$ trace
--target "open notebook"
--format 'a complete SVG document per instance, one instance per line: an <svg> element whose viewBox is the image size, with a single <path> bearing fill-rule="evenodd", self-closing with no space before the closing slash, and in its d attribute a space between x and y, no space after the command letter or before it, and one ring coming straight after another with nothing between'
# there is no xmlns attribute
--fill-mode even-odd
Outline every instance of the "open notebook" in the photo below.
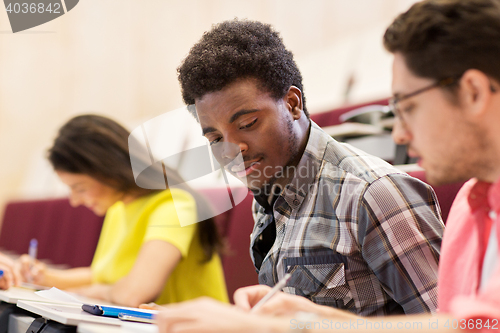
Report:
<svg viewBox="0 0 500 333"><path fill-rule="evenodd" d="M16 303L19 307L47 318L67 325L77 325L81 323L87 323L104 324L123 327L122 331L126 331L126 328L130 326L117 318L108 317L100 315L94 315L82 310L82 305L88 303L95 305L96 300L72 295L56 288L51 288L53 289L36 292L37 297L45 299L48 302L44 302L39 299L35 301L31 300L20 300ZM144 310L136 308L120 307L112 307L118 309L124 313L128 311L135 311L149 315L157 313L157 311L151 310ZM156 325L144 324L136 324L134 328L140 327L144 328L144 332L150 332L158 329Z"/></svg>

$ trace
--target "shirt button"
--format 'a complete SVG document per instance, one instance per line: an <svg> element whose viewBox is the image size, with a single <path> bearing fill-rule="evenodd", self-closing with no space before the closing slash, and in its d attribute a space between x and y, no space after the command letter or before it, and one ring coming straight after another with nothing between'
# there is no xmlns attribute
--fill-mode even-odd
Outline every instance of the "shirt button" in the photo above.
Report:
<svg viewBox="0 0 500 333"><path fill-rule="evenodd" d="M263 224L262 222L258 224L258 228L262 228L264 226L264 222Z"/></svg>
<svg viewBox="0 0 500 333"><path fill-rule="evenodd" d="M294 205L299 205L299 203L300 203L298 199L294 199L293 202Z"/></svg>

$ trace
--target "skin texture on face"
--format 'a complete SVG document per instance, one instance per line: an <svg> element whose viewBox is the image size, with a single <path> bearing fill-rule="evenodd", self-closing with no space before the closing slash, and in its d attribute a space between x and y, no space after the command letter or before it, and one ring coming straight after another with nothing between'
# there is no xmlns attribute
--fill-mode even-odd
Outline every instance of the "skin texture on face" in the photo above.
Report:
<svg viewBox="0 0 500 333"><path fill-rule="evenodd" d="M301 91L292 86L284 98L277 100L259 89L258 81L251 79L246 79L232 83L220 91L209 93L196 101L196 108L201 126L204 134L212 146L217 159L221 165L225 165L227 170L240 179L246 179L247 186L254 191L261 189L266 185L276 183L286 182L286 178L278 178L286 166L295 166L299 161L307 140L309 121L302 111L301 98ZM244 163L239 163L235 158L240 151Z"/></svg>
<svg viewBox="0 0 500 333"><path fill-rule="evenodd" d="M83 205L90 209L98 216L104 216L109 208L119 200L128 201L126 196L122 193L111 187L104 184L85 174L77 174L60 171L56 171L57 174L61 181L70 188L70 202L73 207Z"/></svg>
<svg viewBox="0 0 500 333"><path fill-rule="evenodd" d="M481 126L481 122L477 115L471 112L474 103L467 101L464 97L462 83L465 77L462 77L460 89L459 103L452 102L448 92L440 88L435 88L413 97L401 101L399 107L402 120L397 118L393 131L393 138L396 143L408 145L408 154L412 157L419 157L421 166L426 170L427 180L434 185L438 185L466 180L487 173L490 165L485 157L489 152L487 131ZM432 84L433 80L416 76L407 68L403 55L396 53L393 64L393 78L392 89L395 96L407 94Z"/></svg>

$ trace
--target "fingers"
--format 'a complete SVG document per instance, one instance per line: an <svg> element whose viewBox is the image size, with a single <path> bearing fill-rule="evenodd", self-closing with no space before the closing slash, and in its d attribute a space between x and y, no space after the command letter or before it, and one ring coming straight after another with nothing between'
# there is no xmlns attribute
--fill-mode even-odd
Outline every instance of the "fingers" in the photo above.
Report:
<svg viewBox="0 0 500 333"><path fill-rule="evenodd" d="M37 260L33 260L29 255L25 254L20 256L16 264L16 268L19 276L22 281L38 284L43 284L43 280L46 268L45 264L44 264Z"/></svg>
<svg viewBox="0 0 500 333"><path fill-rule="evenodd" d="M41 285L43 285L43 279L44 281L46 267L45 264L39 263L41 262L36 262L36 264L31 268L30 272L32 279L33 283Z"/></svg>
<svg viewBox="0 0 500 333"><path fill-rule="evenodd" d="M257 285L253 286L245 287L239 289L235 291L233 298L236 306L244 310L248 311L266 295L271 289L270 287L263 285Z"/></svg>
<svg viewBox="0 0 500 333"><path fill-rule="evenodd" d="M153 302L147 304L143 304L139 305L139 308L143 309L154 310L161 310L166 308L164 307L159 305Z"/></svg>
<svg viewBox="0 0 500 333"><path fill-rule="evenodd" d="M160 333L182 332L186 323L193 322L196 320L200 322L205 322L201 319L206 313L207 309L211 309L211 302L217 303L217 302L204 298L200 298L195 300L166 306L163 309L156 317L159 330ZM203 329L196 332L205 332ZM215 307L218 307L218 304L214 304Z"/></svg>
<svg viewBox="0 0 500 333"><path fill-rule="evenodd" d="M0 264L10 267L12 269L14 266L14 261L8 257L0 253Z"/></svg>
<svg viewBox="0 0 500 333"><path fill-rule="evenodd" d="M17 266L14 266L12 270L13 280L14 287L15 286L20 286L23 280L19 269Z"/></svg>
<svg viewBox="0 0 500 333"><path fill-rule="evenodd" d="M0 254L0 270L2 270L2 274L0 277L0 289L4 289L4 290L9 288L15 283L17 276L18 275L14 276L14 261L12 260L8 257L2 254ZM17 285L19 284L18 282Z"/></svg>
<svg viewBox="0 0 500 333"><path fill-rule="evenodd" d="M274 316L287 315L293 315L296 311L294 304L290 304L289 300L287 299L287 295L282 292L278 292L271 298L257 309L252 312L258 315L270 315Z"/></svg>
<svg viewBox="0 0 500 333"><path fill-rule="evenodd" d="M230 305L221 303L211 299L205 298L201 298L196 300L166 306L156 317L160 333L214 333L237 332L242 332L239 328L240 322L235 316L239 315L243 312ZM227 330L228 322L231 330Z"/></svg>
<svg viewBox="0 0 500 333"><path fill-rule="evenodd" d="M0 289L6 290L12 286L14 281L12 271L10 267L6 265L2 264L0 264L0 268L3 272L1 277L0 278Z"/></svg>
<svg viewBox="0 0 500 333"><path fill-rule="evenodd" d="M19 257L17 261L17 266L21 277L23 281L28 281L30 277L30 267L31 259L28 254L24 254Z"/></svg>
<svg viewBox="0 0 500 333"><path fill-rule="evenodd" d="M191 314L185 313L183 314L176 311L167 310L165 311L159 312L156 318L158 326L159 333L168 333L175 332L174 329L178 332L182 332L182 323L193 321L195 319L190 318Z"/></svg>
<svg viewBox="0 0 500 333"><path fill-rule="evenodd" d="M242 333L261 333L270 331L268 325L265 321L272 317L264 316L257 316L254 314L243 311L239 308L210 299L206 298L166 306L156 317L160 333L231 333L235 332Z"/></svg>

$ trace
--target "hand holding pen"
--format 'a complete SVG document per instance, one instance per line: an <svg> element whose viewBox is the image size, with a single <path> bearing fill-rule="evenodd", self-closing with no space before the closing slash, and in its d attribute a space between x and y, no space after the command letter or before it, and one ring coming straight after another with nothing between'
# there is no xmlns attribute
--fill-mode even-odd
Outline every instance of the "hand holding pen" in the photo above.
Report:
<svg viewBox="0 0 500 333"><path fill-rule="evenodd" d="M273 288L263 285L257 285L240 288L234 293L234 301L236 306L242 309L253 313L270 315L275 316L292 316L299 312L323 313L321 311L323 307L316 304L304 297L279 292L284 286L281 281L287 281L286 276L285 277Z"/></svg>
<svg viewBox="0 0 500 333"><path fill-rule="evenodd" d="M250 311L256 313L267 313L270 303L272 308L273 304L277 302L280 303L285 294L280 292L287 284L291 277L291 274L287 274L272 288L265 285L258 285L241 288L236 291L234 295L234 301L236 306L246 311Z"/></svg>
<svg viewBox="0 0 500 333"><path fill-rule="evenodd" d="M30 265L29 269L30 273L27 278L28 278L27 282L30 283L34 283L32 273L35 262L37 257L38 249L38 243L37 239L34 238L30 241L28 253L30 260Z"/></svg>
<svg viewBox="0 0 500 333"><path fill-rule="evenodd" d="M29 254L25 254L20 257L18 261L20 267L20 271L24 282L39 284L43 285L43 281L45 276L46 269L46 265L42 263L36 259L37 255L38 242L34 238L30 242L30 246L28 250Z"/></svg>
<svg viewBox="0 0 500 333"><path fill-rule="evenodd" d="M262 299L252 307L251 312L255 312L266 302L278 292L279 292L285 287L292 276L290 273L287 273Z"/></svg>
<svg viewBox="0 0 500 333"><path fill-rule="evenodd" d="M0 289L7 289L12 286L16 286L20 285L21 281L21 277L18 271L14 267L14 262L8 257L0 253Z"/></svg>

